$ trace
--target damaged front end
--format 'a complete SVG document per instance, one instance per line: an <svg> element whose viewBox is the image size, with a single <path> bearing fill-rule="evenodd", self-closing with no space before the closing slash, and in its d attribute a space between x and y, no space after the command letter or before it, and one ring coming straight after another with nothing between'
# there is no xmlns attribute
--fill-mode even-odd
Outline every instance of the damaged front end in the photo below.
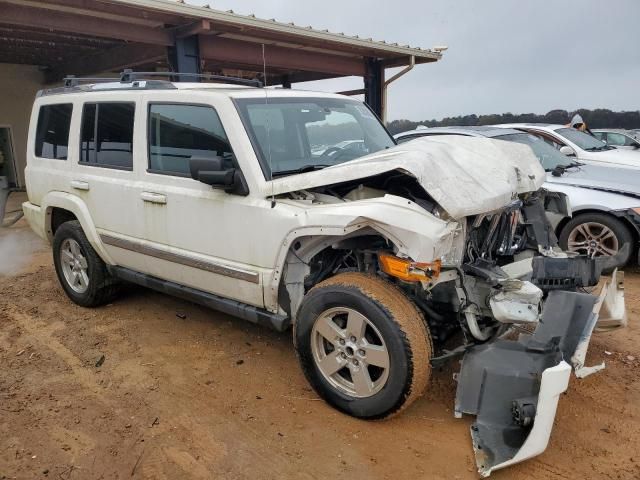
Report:
<svg viewBox="0 0 640 480"><path fill-rule="evenodd" d="M584 292L600 283L600 272L611 265L603 258L590 258L562 252L546 215L570 216L570 207L564 195L540 189L545 175L532 152L521 145L483 139L444 138L434 142L409 142L376 156L274 182L279 201L308 206L305 221L310 225L345 222L336 238L313 236L303 239L287 257L282 303L295 313L305 292L334 273L354 270L378 275L399 287L424 314L437 356L431 359L432 367L462 357L462 366L457 378L456 415L469 414L478 416L471 431L479 472L485 477L495 470L540 454L548 444L559 395L566 390L572 366L579 378L604 368L584 366L590 338L595 328L611 328L626 323L622 274L616 272L599 297Z"/></svg>
<svg viewBox="0 0 640 480"><path fill-rule="evenodd" d="M561 199L551 197L551 202L541 190L523 201L520 210L511 206L487 221L481 235L471 230L467 260L462 268L468 284L473 283L476 304L481 302L478 285L484 285L487 300L483 309L474 305L475 325L482 315L489 315L504 328L486 341L467 348L458 374L455 413L458 418L467 413L476 416L471 433L478 471L484 477L494 471L543 453L549 441L559 397L567 388L572 367L577 377L581 378L604 368L604 364L589 367L585 366L585 359L592 333L597 326L603 328L624 325L626 321L621 273L615 271L610 281L603 286L599 296L583 293L585 288L594 286L599 282L601 269L608 267L609 260L568 255L557 248L557 241L545 217L545 209L557 208ZM469 304L468 298L464 310L468 318ZM479 340L473 331L478 329L470 325L468 329ZM482 223L475 219L474 226L480 227ZM517 338L511 338L519 331Z"/></svg>
<svg viewBox="0 0 640 480"><path fill-rule="evenodd" d="M494 470L517 463L542 453L546 448L550 437L559 397L567 389L572 364L578 374L585 369L584 358L607 288L599 298L589 294L556 290L549 293L539 324L532 334L521 334L517 340L498 339L472 348L464 357L458 379L455 413L459 418L463 414L476 415L476 420L470 429L479 473L486 477Z"/></svg>

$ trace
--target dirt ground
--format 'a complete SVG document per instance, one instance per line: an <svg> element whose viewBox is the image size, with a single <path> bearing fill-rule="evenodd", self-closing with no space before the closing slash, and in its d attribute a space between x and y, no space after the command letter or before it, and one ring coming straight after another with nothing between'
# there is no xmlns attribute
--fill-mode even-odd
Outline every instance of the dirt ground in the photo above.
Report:
<svg viewBox="0 0 640 480"><path fill-rule="evenodd" d="M377 422L360 421L338 413L318 398L308 386L298 366L289 335L274 333L204 308L135 287L113 304L94 310L77 307L66 298L55 277L49 248L31 234L23 221L0 234L0 479L141 479L321 479L328 478L381 479L477 479L469 434L472 418L454 419L452 413L455 388L451 369L435 372L427 394L396 419ZM568 392L561 400L549 449L537 458L491 475L495 479L640 479L640 273L627 273L626 296L630 322L626 329L594 336L588 359L592 364L605 359L608 368L583 380L572 379Z"/></svg>

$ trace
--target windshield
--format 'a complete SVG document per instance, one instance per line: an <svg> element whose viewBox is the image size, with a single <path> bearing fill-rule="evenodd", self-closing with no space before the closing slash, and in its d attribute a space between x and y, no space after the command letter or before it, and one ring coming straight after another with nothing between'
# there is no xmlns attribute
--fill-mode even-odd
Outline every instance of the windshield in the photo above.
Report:
<svg viewBox="0 0 640 480"><path fill-rule="evenodd" d="M494 138L501 140L516 142L529 146L537 157L545 170L553 170L557 167L569 167L573 162L553 147L542 140L533 135L525 133L519 133L517 134L512 134L502 135Z"/></svg>
<svg viewBox="0 0 640 480"><path fill-rule="evenodd" d="M555 132L572 142L580 148L587 151L595 151L612 149L603 142L581 131L571 128L563 128L555 130Z"/></svg>
<svg viewBox="0 0 640 480"><path fill-rule="evenodd" d="M271 97L267 98L235 99L236 105L256 151L266 178L291 174L338 164L394 146L394 140L365 104L357 101L346 99L322 98L302 98Z"/></svg>

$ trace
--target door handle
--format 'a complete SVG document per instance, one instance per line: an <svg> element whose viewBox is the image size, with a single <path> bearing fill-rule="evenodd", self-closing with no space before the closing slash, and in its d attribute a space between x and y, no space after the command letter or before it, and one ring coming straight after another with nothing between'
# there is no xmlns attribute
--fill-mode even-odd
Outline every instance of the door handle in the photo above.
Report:
<svg viewBox="0 0 640 480"><path fill-rule="evenodd" d="M163 205L167 203L167 199L166 195L152 192L142 192L140 196L143 201L150 203L159 204Z"/></svg>
<svg viewBox="0 0 640 480"><path fill-rule="evenodd" d="M72 180L70 183L70 186L75 189L85 191L89 191L90 187L88 182L76 180Z"/></svg>

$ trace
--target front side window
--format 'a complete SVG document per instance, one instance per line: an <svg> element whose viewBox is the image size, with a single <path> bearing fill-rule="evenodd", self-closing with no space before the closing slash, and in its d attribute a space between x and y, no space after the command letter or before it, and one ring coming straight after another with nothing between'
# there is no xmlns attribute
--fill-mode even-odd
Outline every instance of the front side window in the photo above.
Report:
<svg viewBox="0 0 640 480"><path fill-rule="evenodd" d="M206 106L179 104L150 104L149 109L149 168L151 172L184 175L190 174L189 161L191 157L210 158L220 156L231 161L233 153L219 117L213 107Z"/></svg>
<svg viewBox="0 0 640 480"><path fill-rule="evenodd" d="M66 160L68 153L68 145L71 117L73 108L72 104L57 104L53 105L47 105L40 107L38 118L36 133L35 154L37 157L44 158Z"/></svg>
<svg viewBox="0 0 640 480"><path fill-rule="evenodd" d="M80 163L88 165L126 169L133 169L133 135L135 104L131 103L88 103L83 106L81 134Z"/></svg>
<svg viewBox="0 0 640 480"><path fill-rule="evenodd" d="M364 104L355 100L331 98L278 98L270 97L237 99L236 104L244 124L253 142L256 153L260 160L266 178L299 173L342 163L394 146L395 142L379 121Z"/></svg>

